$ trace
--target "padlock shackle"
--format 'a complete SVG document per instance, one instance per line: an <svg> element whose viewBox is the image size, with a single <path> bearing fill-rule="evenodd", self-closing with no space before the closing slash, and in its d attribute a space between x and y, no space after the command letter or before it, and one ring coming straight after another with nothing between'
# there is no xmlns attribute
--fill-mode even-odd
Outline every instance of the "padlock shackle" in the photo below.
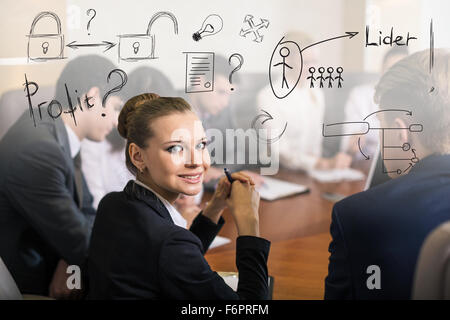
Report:
<svg viewBox="0 0 450 320"><path fill-rule="evenodd" d="M53 17L57 24L57 33L55 34L61 34L61 22L59 18L55 13L51 12L41 12L35 17L32 23L30 30L29 35L34 35L34 29L37 22L41 19L45 17Z"/></svg>
<svg viewBox="0 0 450 320"><path fill-rule="evenodd" d="M171 19L174 25L174 33L177 34L178 34L178 25L176 17L171 13L169 12L165 12L161 11L163 12L158 12L152 16L150 20L148 25L147 34L150 35L151 33L151 28L154 22L159 18L165 16Z"/></svg>

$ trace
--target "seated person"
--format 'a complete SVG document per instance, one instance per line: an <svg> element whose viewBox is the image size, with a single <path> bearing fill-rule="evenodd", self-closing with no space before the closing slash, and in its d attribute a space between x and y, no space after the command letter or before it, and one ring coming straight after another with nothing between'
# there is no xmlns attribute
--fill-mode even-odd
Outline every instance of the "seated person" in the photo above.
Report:
<svg viewBox="0 0 450 320"><path fill-rule="evenodd" d="M130 180L122 192L114 192L107 195L101 200L93 229L89 257L90 299L121 299L125 298L154 299L268 299L268 277L267 264L270 242L259 237L258 213L259 195L255 190L253 181L243 173L234 173L232 185L224 176L220 181L212 199L187 230L185 221L173 205L181 193L192 196L201 191L204 176L209 167L209 154L206 148L206 136L200 121L189 105L182 98L160 97L155 94L142 94L127 101L120 114L118 129L121 135L127 139L126 158L127 167L136 175L136 180ZM236 241L236 262L239 273L238 292L233 291L218 274L212 271L203 256L224 222L221 215L226 205L230 209L237 227L239 236Z"/></svg>
<svg viewBox="0 0 450 320"><path fill-rule="evenodd" d="M226 167L231 171L237 171L242 170L247 175L251 177L257 186L261 185L264 181L262 176L257 173L249 170L258 167L258 164L237 163L238 153L244 155L247 150L238 150L235 145L234 141L227 141L226 129L237 129L237 125L232 112L230 103L231 87L228 78L230 70L230 66L225 58L219 55L215 55L214 82L214 91L208 92L201 92L190 94L188 98L191 105L194 107L202 122L207 134L209 130L214 129L218 130L222 133L223 141L223 153L221 158L215 156L217 161L212 163L205 177L205 187L209 190L213 190L219 179L223 174L224 167ZM233 159L233 163L228 163L229 159ZM236 86L236 79L232 86ZM214 138L208 136L209 141Z"/></svg>
<svg viewBox="0 0 450 320"><path fill-rule="evenodd" d="M81 293L77 290L70 290L65 282L69 276L67 269L68 265L76 265L80 267L82 277L88 251L90 236L95 213L92 203L92 198L81 171L80 143L85 139L102 141L115 125L117 118L114 114L114 95L107 99L104 108L102 104L102 97L107 91L106 75L116 67L109 60L99 56L87 55L72 60L65 66L57 82L54 101L37 108L39 101L32 101L33 104L9 130L0 142L0 222L0 255L16 282L21 293L43 295L48 295L54 298L73 298ZM67 97L70 93L72 97L73 109L69 108L70 104ZM76 105L75 95L82 97Z"/></svg>
<svg viewBox="0 0 450 320"><path fill-rule="evenodd" d="M388 172L393 179L368 190L349 197L335 204L332 212L330 253L328 275L325 281L325 299L410 299L415 267L421 247L427 235L443 222L450 220L450 202L448 198L450 191L450 141L449 137L450 115L449 85L450 81L450 51L436 48L433 72L429 73L429 50L413 54L398 62L385 72L376 87L375 99L382 110L397 107L411 111L412 116L405 112L383 112L377 113L382 127L392 129L381 131L386 146L410 146L410 148L389 148L383 152L384 172ZM415 131L407 130L411 124L421 124L424 131Z"/></svg>
<svg viewBox="0 0 450 320"><path fill-rule="evenodd" d="M361 121L370 114L379 110L378 106L374 101L373 97L374 97L376 83L371 83L358 86L352 89L345 107L345 121ZM355 159L363 159L364 157L359 150L358 144L358 140L360 137L360 145L361 147L367 155L372 155L376 152L378 152L379 134L375 130L371 130L367 134L363 135L343 136L341 143L341 151L350 154ZM381 75L385 72L393 65L408 55L408 47L404 46L394 46L387 51L383 58L381 70ZM373 116L367 119L371 127L379 127L379 122L377 117Z"/></svg>
<svg viewBox="0 0 450 320"><path fill-rule="evenodd" d="M285 132L278 142L271 145L272 148L278 148L280 165L289 169L309 171L316 169L348 168L351 163L351 157L344 153L338 153L332 158L322 158L322 127L324 116L324 99L322 91L318 88L310 88L303 76L293 91L285 98L281 100L276 97L269 85L262 89L258 96L258 104L262 110L266 111L274 118L265 124L266 128L276 131L280 131L288 121ZM309 68L317 65L318 47L314 46L302 52L303 60L303 72L307 72ZM302 32L291 32L284 36L286 40L293 41L304 47L313 42L311 38ZM299 73L289 71L284 75L288 83L295 84ZM295 59L285 59L293 71L299 70L299 61Z"/></svg>

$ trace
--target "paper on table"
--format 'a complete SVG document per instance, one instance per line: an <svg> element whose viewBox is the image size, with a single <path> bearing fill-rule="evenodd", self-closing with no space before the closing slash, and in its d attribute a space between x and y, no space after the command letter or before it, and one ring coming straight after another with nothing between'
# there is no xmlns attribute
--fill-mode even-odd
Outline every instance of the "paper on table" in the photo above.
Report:
<svg viewBox="0 0 450 320"><path fill-rule="evenodd" d="M366 177L361 171L350 168L344 169L320 170L313 170L309 172L309 175L320 182L324 182L324 183L344 181L344 180L351 181L362 180Z"/></svg>
<svg viewBox="0 0 450 320"><path fill-rule="evenodd" d="M225 283L235 291L237 291L238 284L239 280L239 274L236 272L220 272L219 270L218 274L223 278ZM273 295L273 291L274 279L271 275L268 279L269 295L269 299L271 300Z"/></svg>
<svg viewBox="0 0 450 320"><path fill-rule="evenodd" d="M219 275L224 279L225 283L235 291L237 291L239 277L238 279L238 273L236 272L218 272Z"/></svg>
<svg viewBox="0 0 450 320"><path fill-rule="evenodd" d="M228 238L222 237L217 235L211 244L209 248L210 249L223 245L224 245L231 242L232 241Z"/></svg>
<svg viewBox="0 0 450 320"><path fill-rule="evenodd" d="M259 192L261 199L268 200L269 201L296 194L301 193L307 192L309 190L307 186L302 185L271 178L264 176L264 184L256 189Z"/></svg>

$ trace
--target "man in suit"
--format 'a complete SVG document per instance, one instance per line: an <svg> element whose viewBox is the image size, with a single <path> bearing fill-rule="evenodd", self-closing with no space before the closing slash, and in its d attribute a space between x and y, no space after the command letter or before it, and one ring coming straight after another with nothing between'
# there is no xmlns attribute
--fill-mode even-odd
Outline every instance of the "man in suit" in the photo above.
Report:
<svg viewBox="0 0 450 320"><path fill-rule="evenodd" d="M108 73L116 67L108 60L98 56L89 55L76 58L67 63L58 80L54 99L47 104L39 104L40 101L30 101L30 107L8 131L0 143L0 255L23 293L46 295L56 298L69 298L79 295L81 291L68 288L66 281L70 274L67 269L68 265L76 265L80 267L83 275L83 265L86 258L95 211L92 207L92 199L81 171L80 144L84 138L96 141L102 141L117 122L117 97L109 97L102 108L102 98L106 93ZM34 91L35 87L24 88L26 93ZM25 83L30 84L38 79L27 79Z"/></svg>
<svg viewBox="0 0 450 320"><path fill-rule="evenodd" d="M382 151L384 163L384 169L393 179L366 191L347 198L335 204L332 214L329 268L328 275L325 280L325 299L410 299L415 267L421 246L427 235L440 224L450 219L450 202L448 196L450 192L450 101L448 96L450 79L450 52L438 48L435 53L433 72L429 71L429 50L416 53L398 62L383 75L376 88L375 98L382 111L377 113L381 125L379 131L385 147Z"/></svg>

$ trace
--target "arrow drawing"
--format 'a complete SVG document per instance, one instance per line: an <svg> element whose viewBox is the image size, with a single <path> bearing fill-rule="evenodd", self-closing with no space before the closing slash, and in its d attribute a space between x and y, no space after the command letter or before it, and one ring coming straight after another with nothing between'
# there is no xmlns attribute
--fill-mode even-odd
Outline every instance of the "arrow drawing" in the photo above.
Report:
<svg viewBox="0 0 450 320"><path fill-rule="evenodd" d="M72 41L67 45L66 46L70 48L75 50L81 47L97 47L104 46L106 47L104 51L102 52L105 52L109 50L115 46L117 44L107 41L102 41L102 43L77 43L76 41Z"/></svg>
<svg viewBox="0 0 450 320"><path fill-rule="evenodd" d="M411 116L412 116L412 111L401 109L382 109L384 110L379 110L372 113L371 113L362 120L365 120L374 114L382 112L393 112L391 111L400 112L406 112L406 115Z"/></svg>
<svg viewBox="0 0 450 320"><path fill-rule="evenodd" d="M248 29L244 30L244 28L241 29L239 35L243 37L246 37L246 35L252 33L255 37L253 41L260 43L263 39L263 36L259 34L259 30L263 28L267 29L269 25L269 21L266 19L260 19L262 23L256 24L255 24L253 20L255 18L251 15L246 15L244 19L244 23L248 23L249 27Z"/></svg>
<svg viewBox="0 0 450 320"><path fill-rule="evenodd" d="M387 171L385 164L383 162L382 169L383 173L396 173L400 175L408 170L421 160L416 155L416 149L412 148L410 143L406 142L399 146L393 145L385 145L385 133L394 130L407 130L412 133L419 133L423 131L423 124L413 123L406 127L372 127L368 121L350 121L348 122L341 122L329 124L322 124L322 136L327 137L352 136L357 135L363 136L373 130L381 130L381 139L380 143L381 153L381 159L384 161L408 161L411 165L404 170L399 168L393 171ZM401 157L386 157L385 151L389 149L402 149L404 152L411 151L413 155L411 158ZM412 111L404 109L385 109L383 110L379 110L371 113L363 119L366 120L371 116L377 113L384 112L405 112L406 116L412 116ZM361 145L361 136L358 139L358 146L360 153L364 156L365 160L369 160L371 156L367 156L363 151Z"/></svg>
<svg viewBox="0 0 450 320"><path fill-rule="evenodd" d="M337 39L342 38L348 37L350 39L357 35L359 33L357 32L346 32L346 34L344 35L331 38L314 43L302 49L302 51L303 51L309 48L318 44L326 42Z"/></svg>
<svg viewBox="0 0 450 320"><path fill-rule="evenodd" d="M370 158L370 157L365 155L362 150L361 148L360 141L361 137L359 137L358 140L358 145L360 153L365 157L365 160L369 160Z"/></svg>
<svg viewBox="0 0 450 320"><path fill-rule="evenodd" d="M263 110L260 110L264 113L255 117L252 122L251 125L252 128L255 129L258 139L265 142L270 144L279 140L286 130L287 126L288 123L286 122L282 131L279 135L273 138L266 139L260 137L258 131L255 126L257 121L260 119L265 119L260 123L263 124L267 121L272 120L273 120L273 118L267 111Z"/></svg>
<svg viewBox="0 0 450 320"><path fill-rule="evenodd" d="M409 165L404 171L403 169L403 173L410 169L413 165L411 164L413 163L409 163Z"/></svg>
<svg viewBox="0 0 450 320"><path fill-rule="evenodd" d="M261 114L255 117L252 122L251 126L254 128L257 121L261 118L265 118L266 119L261 122L263 125L266 121L274 119L273 118L267 111L263 110L260 110L265 114Z"/></svg>

